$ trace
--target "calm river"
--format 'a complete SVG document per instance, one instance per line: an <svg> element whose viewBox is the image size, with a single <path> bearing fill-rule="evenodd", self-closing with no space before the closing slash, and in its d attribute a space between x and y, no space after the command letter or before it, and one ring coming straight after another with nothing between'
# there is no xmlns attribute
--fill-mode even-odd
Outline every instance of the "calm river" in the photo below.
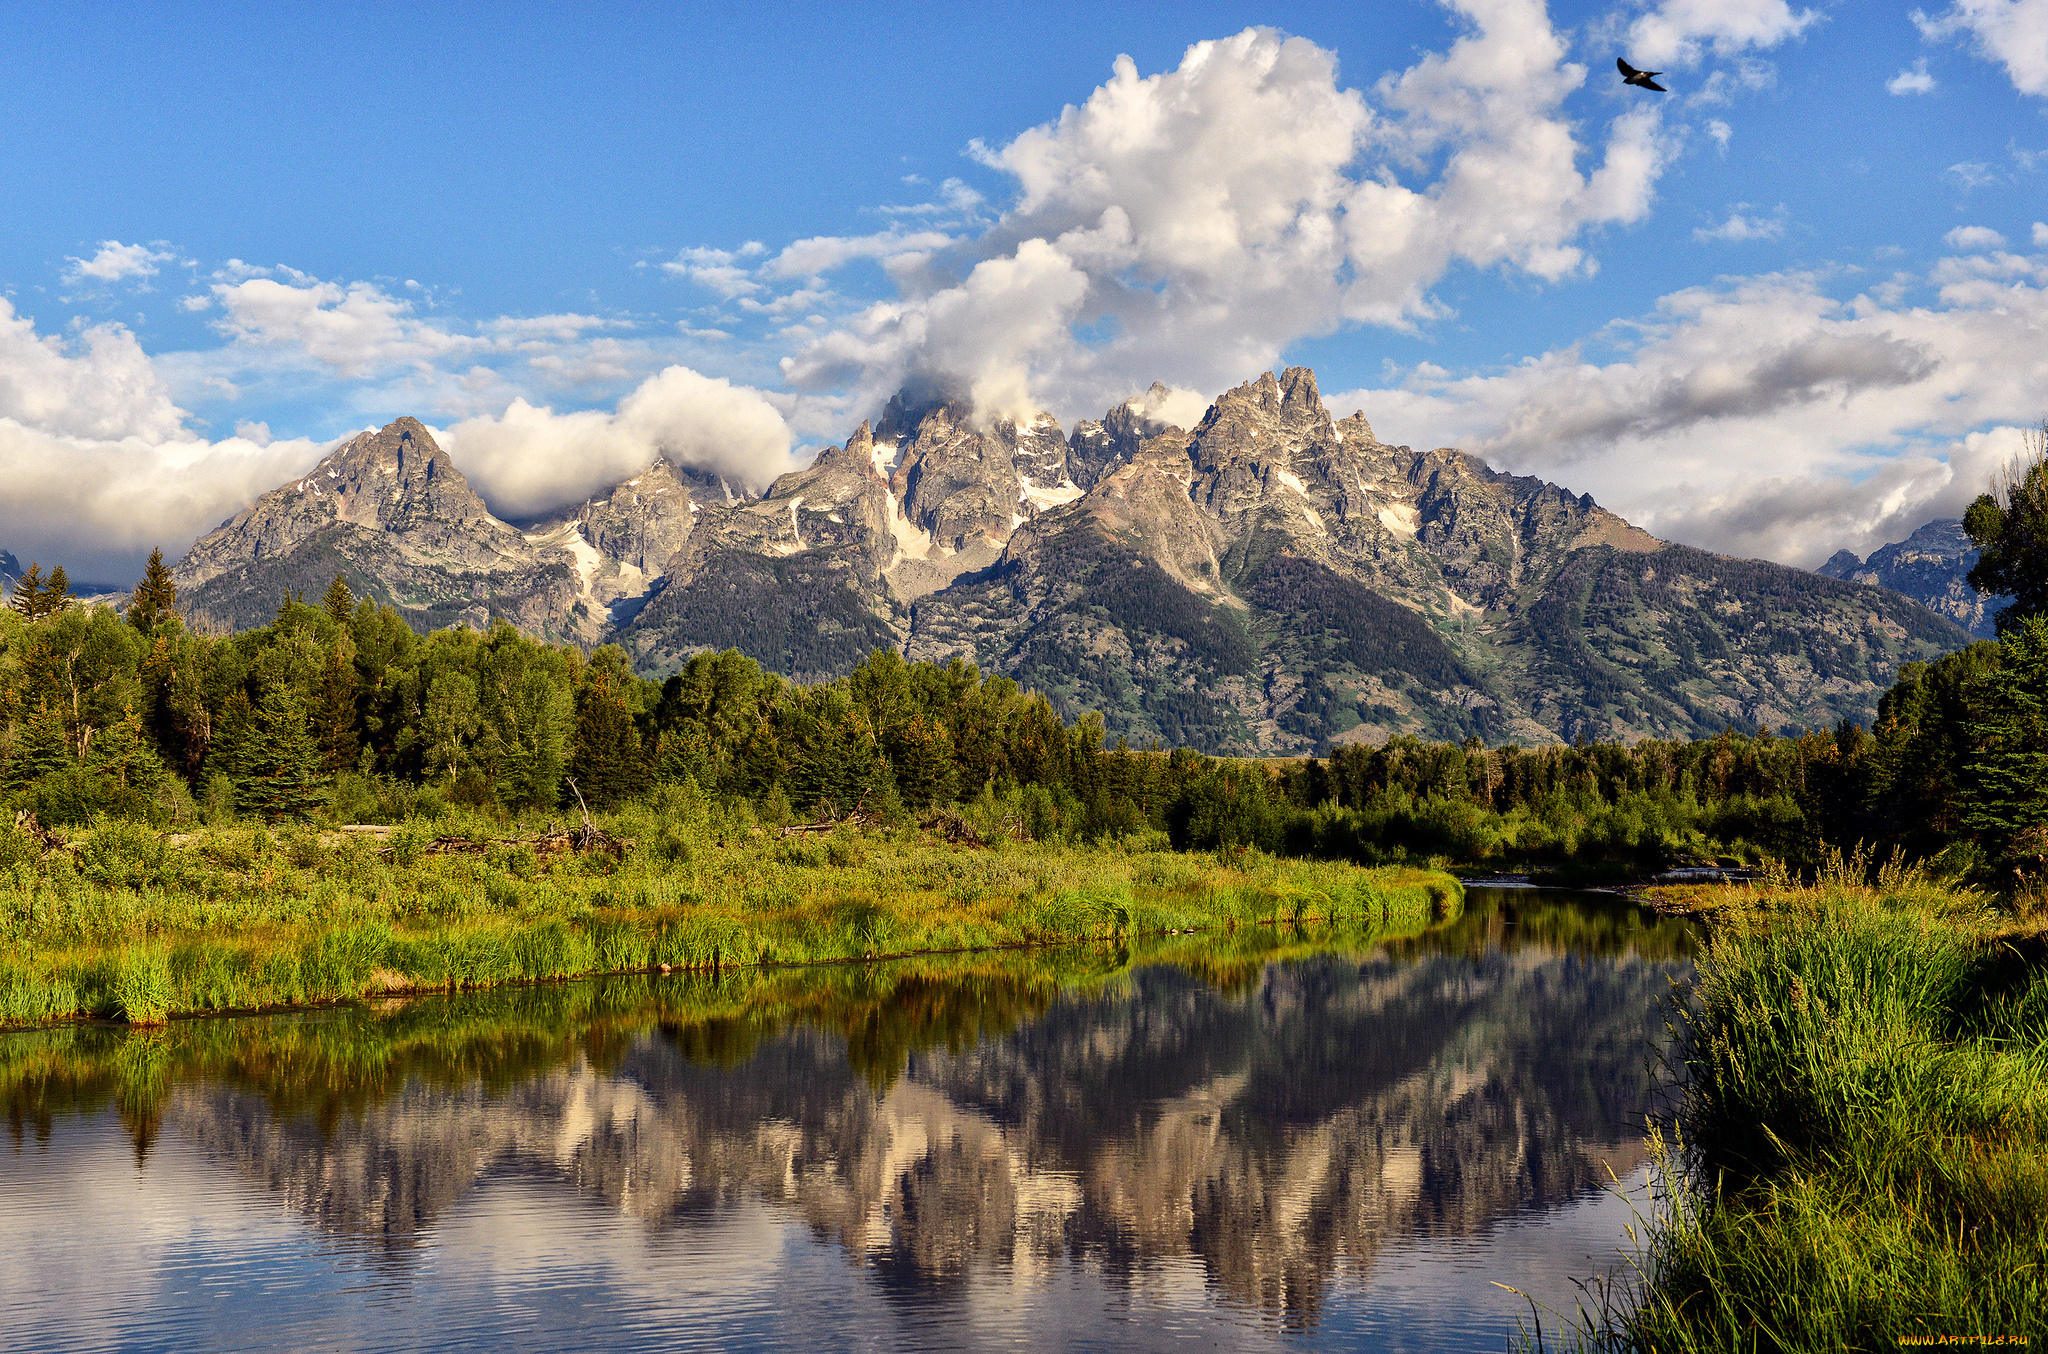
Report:
<svg viewBox="0 0 2048 1354"><path fill-rule="evenodd" d="M625 978L292 1016L179 1022L166 1030L69 1029L1 1035L0 1347L52 1349L579 1348L1239 1348L1503 1350L1529 1308L1496 1282L1570 1311L1582 1280L1621 1263L1630 1201L1604 1188L1612 1171L1646 1211L1643 1127L1672 983L1690 974L1688 932L1609 901L1549 892L1474 891L1465 917L1427 937L1378 948L1291 934L1171 941L1135 954L1093 949L702 977Z"/></svg>

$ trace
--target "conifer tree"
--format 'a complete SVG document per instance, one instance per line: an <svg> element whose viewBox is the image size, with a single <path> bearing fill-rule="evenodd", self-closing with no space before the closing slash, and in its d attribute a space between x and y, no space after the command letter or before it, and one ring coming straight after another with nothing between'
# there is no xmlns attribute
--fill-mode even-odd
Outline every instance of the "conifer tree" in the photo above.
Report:
<svg viewBox="0 0 2048 1354"><path fill-rule="evenodd" d="M779 740L771 723L763 720L755 726L737 752L735 759L735 783L740 792L750 798L762 798L778 788L787 773L787 766Z"/></svg>
<svg viewBox="0 0 2048 1354"><path fill-rule="evenodd" d="M357 761L359 742L357 730L356 681L351 646L345 639L329 648L317 689L313 717L324 768L331 772L353 767Z"/></svg>
<svg viewBox="0 0 2048 1354"><path fill-rule="evenodd" d="M943 724L924 715L916 715L899 725L889 743L888 753L902 801L908 806L921 809L951 797L956 777L949 733Z"/></svg>
<svg viewBox="0 0 2048 1354"><path fill-rule="evenodd" d="M269 821L305 817L328 801L319 748L310 727L304 702L287 684L277 683L264 693L238 757L241 767L235 786L235 801L238 811L260 815Z"/></svg>
<svg viewBox="0 0 2048 1354"><path fill-rule="evenodd" d="M5 770L4 785L8 790L19 790L53 772L61 771L74 764L75 757L64 718L46 702L37 702L22 723Z"/></svg>
<svg viewBox="0 0 2048 1354"><path fill-rule="evenodd" d="M346 627L357 605L355 596L342 575L337 574L326 593L323 602L323 606L328 615L340 626Z"/></svg>
<svg viewBox="0 0 2048 1354"><path fill-rule="evenodd" d="M866 804L889 776L889 767L866 716L858 709L847 709L836 718L807 719L802 748L791 767L789 777L791 797L798 806L833 817L843 816Z"/></svg>
<svg viewBox="0 0 2048 1354"><path fill-rule="evenodd" d="M257 740L258 713L242 685L237 682L220 703L202 767L207 779L220 775L237 785L248 775L254 746Z"/></svg>
<svg viewBox="0 0 2048 1354"><path fill-rule="evenodd" d="M128 622L146 634L161 621L175 613L176 589L167 567L163 561L161 547L153 550L145 569L144 577L135 587L127 612Z"/></svg>
<svg viewBox="0 0 2048 1354"><path fill-rule="evenodd" d="M646 780L645 761L635 719L626 699L626 683L631 680L623 653L608 645L595 654L577 698L575 732L569 775L590 807L612 807L642 788Z"/></svg>
<svg viewBox="0 0 2048 1354"><path fill-rule="evenodd" d="M170 774L145 731L140 715L131 709L124 717L106 728L92 743L84 764L119 793L114 796L114 806L119 809L147 811L148 802L168 780Z"/></svg>
<svg viewBox="0 0 2048 1354"><path fill-rule="evenodd" d="M64 581L61 565L47 580L38 563L33 562L13 583L10 607L30 622L38 621L61 609L68 592L68 581Z"/></svg>
<svg viewBox="0 0 2048 1354"><path fill-rule="evenodd" d="M1993 848L2003 854L2022 833L2048 823L2048 617L2035 616L2007 628L1999 644L1999 666L1975 685L1966 720L1972 750L1965 765L1965 823L1985 836Z"/></svg>

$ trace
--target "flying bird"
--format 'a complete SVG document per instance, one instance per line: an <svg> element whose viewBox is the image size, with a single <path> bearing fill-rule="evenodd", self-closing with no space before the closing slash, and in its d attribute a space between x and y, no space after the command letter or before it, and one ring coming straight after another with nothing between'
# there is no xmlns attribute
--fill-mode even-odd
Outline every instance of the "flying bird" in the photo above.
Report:
<svg viewBox="0 0 2048 1354"><path fill-rule="evenodd" d="M1625 84L1657 92L1669 92L1665 87L1658 84L1651 78L1663 72L1638 70L1630 65L1625 59L1617 58L1617 65Z"/></svg>

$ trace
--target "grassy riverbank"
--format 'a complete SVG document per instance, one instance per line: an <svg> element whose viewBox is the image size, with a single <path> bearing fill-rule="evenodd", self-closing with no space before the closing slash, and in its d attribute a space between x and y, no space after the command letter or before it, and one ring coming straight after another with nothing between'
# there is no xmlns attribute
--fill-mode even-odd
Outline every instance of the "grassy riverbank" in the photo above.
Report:
<svg viewBox="0 0 2048 1354"><path fill-rule="evenodd" d="M1814 888L1691 890L1680 902L1712 919L1691 1011L1681 1018L1686 1082L1666 1162L1664 1213L1648 1234L1634 1307L1616 1293L1614 1309L1578 1342L1589 1348L1638 1350L1891 1350L1942 1336L2018 1337L2019 1347L2048 1343L2048 978L2039 931L1974 892L1950 890L1895 868L1867 885L1857 870L1838 870Z"/></svg>
<svg viewBox="0 0 2048 1354"><path fill-rule="evenodd" d="M1008 842L995 849L955 846L911 830L787 839L701 801L673 797L602 819L602 826L637 843L622 859L603 852L542 858L529 845L503 844L519 825L455 819L401 827L385 846L360 836L240 826L167 839L137 824L109 821L44 855L17 832L0 841L0 1023L98 1016L145 1023L180 1014L293 1006L396 992L474 988L640 969L715 969L1109 939L1274 922L1345 922L1370 933L1409 934L1456 912L1463 896L1455 879L1438 872L1271 859L1256 852L1193 854L1130 847ZM432 837L452 833L491 843L481 854L430 855Z"/></svg>
<svg viewBox="0 0 2048 1354"><path fill-rule="evenodd" d="M656 1029L693 1060L735 1066L787 1029L809 1026L843 1038L849 1064L880 1091L894 1084L914 1051L969 1048L1040 1016L1063 994L1113 992L1139 968L1175 964L1229 994L1255 989L1269 964L1374 943L1377 925L1341 923L1240 928L1226 934L1133 937L1031 950L1006 949L821 967L754 966L668 975L628 974L588 982L510 985L451 998L436 994L384 998L316 1012L310 1018L199 1020L133 1030L101 1022L57 1025L0 1036L0 1112L17 1134L47 1129L56 1116L114 1107L141 1144L149 1139L165 1095L177 1084L204 1081L230 1085L319 1119L382 1101L411 1083L459 1091L477 1082L501 1087L583 1061L601 1072L616 1068L637 1036Z"/></svg>

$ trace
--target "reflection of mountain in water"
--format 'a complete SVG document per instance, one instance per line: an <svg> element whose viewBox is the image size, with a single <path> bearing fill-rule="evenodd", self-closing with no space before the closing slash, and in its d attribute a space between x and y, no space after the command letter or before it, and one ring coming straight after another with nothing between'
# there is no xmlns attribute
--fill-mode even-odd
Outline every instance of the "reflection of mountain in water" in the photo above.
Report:
<svg viewBox="0 0 2048 1354"><path fill-rule="evenodd" d="M912 1054L906 1073L880 1092L848 1062L842 1038L808 1026L764 1038L737 1067L689 1057L677 1031L645 1030L603 1071L583 1057L499 1091L426 1089L420 1084L330 1122L275 1117L267 1100L217 1084L174 1092L164 1115L327 1229L399 1251L486 1171L540 1172L657 1226L684 1227L745 1199L762 1198L870 1265L886 1285L945 1286L973 1270L1028 1278L1048 1264L1079 1257L1116 1274L1171 1256L1193 1256L1233 1299L1281 1313L1311 1314L1340 1267L1370 1264L1386 1242L1413 1232L1467 1233L1520 1211L1558 1205L1637 1165L1659 1004L1680 962L1486 945L1401 958L1325 956L1270 968L1246 991L1227 995L1176 968L1143 969L1105 993L1065 993L1041 1016L965 1051Z"/></svg>

